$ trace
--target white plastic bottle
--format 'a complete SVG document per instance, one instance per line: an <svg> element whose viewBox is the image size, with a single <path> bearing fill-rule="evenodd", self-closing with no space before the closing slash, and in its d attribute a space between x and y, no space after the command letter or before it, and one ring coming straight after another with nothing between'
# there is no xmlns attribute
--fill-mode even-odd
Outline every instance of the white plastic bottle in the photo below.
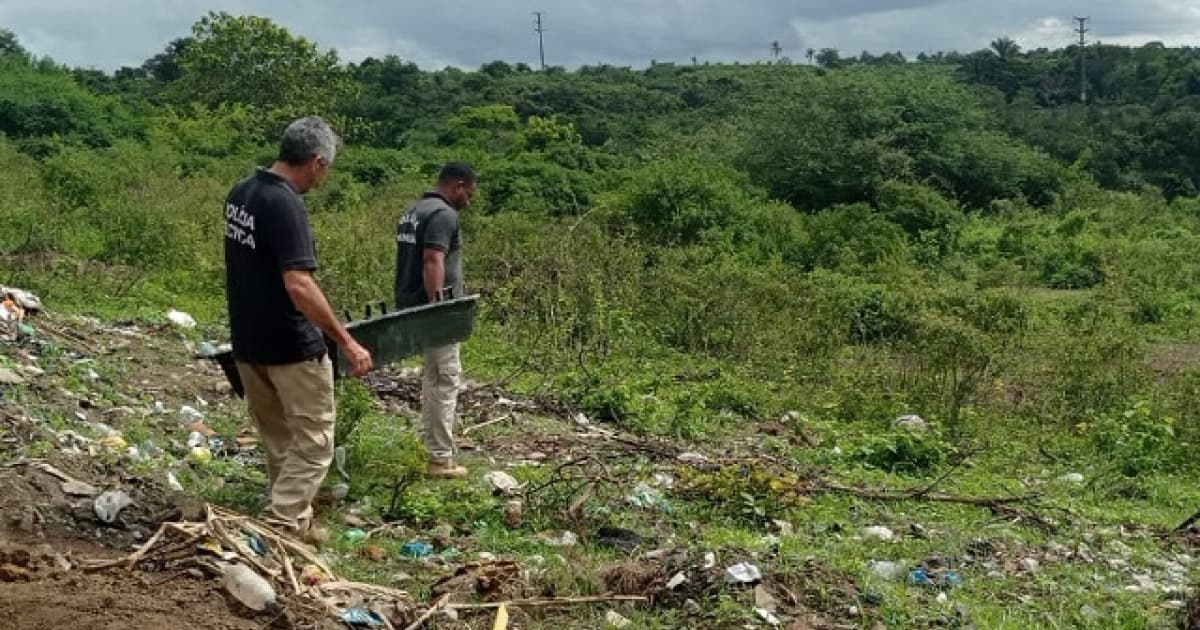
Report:
<svg viewBox="0 0 1200 630"><path fill-rule="evenodd" d="M242 564L237 563L224 565L222 586L240 602L255 611L265 611L276 607L276 594L270 583L250 568Z"/></svg>

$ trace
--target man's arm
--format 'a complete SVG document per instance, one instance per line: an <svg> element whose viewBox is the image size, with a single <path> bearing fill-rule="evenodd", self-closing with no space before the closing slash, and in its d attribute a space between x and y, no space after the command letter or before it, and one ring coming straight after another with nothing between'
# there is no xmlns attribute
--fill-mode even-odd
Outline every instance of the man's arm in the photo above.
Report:
<svg viewBox="0 0 1200 630"><path fill-rule="evenodd" d="M427 247L423 250L423 285L430 303L439 301L445 279L445 252L435 248Z"/></svg>
<svg viewBox="0 0 1200 630"><path fill-rule="evenodd" d="M356 376L361 376L372 369L372 360L368 351L357 343L337 318L311 272L300 270L285 270L283 274L285 290L296 308L311 322L328 335L341 349L351 364L351 372Z"/></svg>

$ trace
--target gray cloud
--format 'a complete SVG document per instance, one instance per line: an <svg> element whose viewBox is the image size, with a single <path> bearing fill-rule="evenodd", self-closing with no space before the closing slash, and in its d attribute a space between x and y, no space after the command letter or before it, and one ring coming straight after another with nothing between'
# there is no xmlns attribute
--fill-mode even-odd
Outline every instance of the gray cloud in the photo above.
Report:
<svg viewBox="0 0 1200 630"><path fill-rule="evenodd" d="M295 33L337 50L348 61L394 53L428 68L450 65L473 67L494 59L535 64L538 53L532 11L545 10L547 62L570 67L599 63L644 66L651 60L686 62L693 57L716 61L765 59L770 41L779 40L786 55L800 60L806 48L834 47L848 54L891 51L973 50L1004 34L1029 47L1065 45L1073 39L1071 16L1078 4L1055 0L791 0L586 0L509 0L416 1L387 3L371 0L45 0L0 0L0 26L13 30L29 50L72 65L112 70L123 65L137 65L162 50L170 40L189 34L190 25L209 10L268 16ZM1200 44L1200 4L1190 0L1093 0L1088 4L1094 36L1106 42L1135 44L1157 39L1171 44Z"/></svg>

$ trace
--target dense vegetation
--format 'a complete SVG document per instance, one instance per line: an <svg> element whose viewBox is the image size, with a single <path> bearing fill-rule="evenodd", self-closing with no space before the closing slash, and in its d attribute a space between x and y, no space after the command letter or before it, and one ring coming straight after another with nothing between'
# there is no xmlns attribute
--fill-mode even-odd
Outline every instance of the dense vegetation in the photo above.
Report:
<svg viewBox="0 0 1200 630"><path fill-rule="evenodd" d="M40 59L0 32L0 280L36 290L53 309L156 318L169 306L191 311L215 338L225 335L219 205L229 186L254 165L269 162L284 123L311 111L333 119L347 141L330 182L309 196L322 259L321 279L340 311L385 297L392 280L394 221L445 159L466 159L481 172L481 194L466 218L467 278L484 296L479 333L467 348L467 371L528 391L550 392L587 413L635 431L698 440L746 432L790 409L788 429L834 435L846 458L788 452L817 465L918 476L936 474L972 445L992 446L994 471L1020 463L1088 462L1089 474L1142 486L1096 497L1113 519L1140 509L1135 501L1157 495L1166 513L1191 512L1186 497L1153 494L1197 467L1189 447L1200 435L1200 351L1189 341L1200 313L1200 49L1100 46L1022 52L1007 38L973 54L841 57L835 50L811 51L809 63L653 65L643 70L603 66L541 71L496 60L475 71L427 71L393 56L351 64L263 19L211 14L140 67L105 74ZM936 428L925 436L892 431L892 419L918 412ZM1088 104L1079 102L1078 55L1088 54Z"/></svg>

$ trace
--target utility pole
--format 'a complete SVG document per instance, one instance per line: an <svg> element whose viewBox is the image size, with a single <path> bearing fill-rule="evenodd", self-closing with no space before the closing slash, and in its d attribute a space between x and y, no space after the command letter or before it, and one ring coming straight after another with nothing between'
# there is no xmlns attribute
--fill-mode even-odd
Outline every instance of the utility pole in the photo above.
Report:
<svg viewBox="0 0 1200 630"><path fill-rule="evenodd" d="M1079 35L1079 61L1081 78L1080 97L1081 101L1085 106L1087 103L1087 84L1086 61L1086 33L1088 32L1087 23L1091 17L1074 17L1074 19L1079 25L1076 31Z"/></svg>
<svg viewBox="0 0 1200 630"><path fill-rule="evenodd" d="M782 52L782 48L780 43L777 39L771 43L770 50L771 56L776 59L780 57Z"/></svg>
<svg viewBox="0 0 1200 630"><path fill-rule="evenodd" d="M545 62L545 58L543 36L544 30L542 18L543 13L539 11L533 13L536 16L535 31L538 35L539 43L540 67L544 73L546 67Z"/></svg>

